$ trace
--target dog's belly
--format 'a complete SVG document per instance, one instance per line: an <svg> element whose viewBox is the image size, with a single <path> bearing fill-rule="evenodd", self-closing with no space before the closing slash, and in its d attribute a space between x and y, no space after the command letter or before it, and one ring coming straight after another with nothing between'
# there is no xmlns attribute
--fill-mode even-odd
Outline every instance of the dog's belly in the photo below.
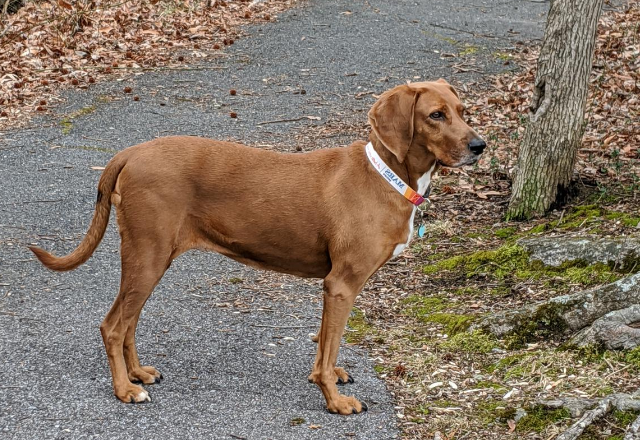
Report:
<svg viewBox="0 0 640 440"><path fill-rule="evenodd" d="M270 270L310 278L325 278L331 270L331 263L327 249L319 243L307 240L301 241L290 235L285 235L277 240L259 233L243 237L239 234L235 236L223 234L218 230L207 228L207 231L201 231L197 247L202 249L214 251L244 264L260 269Z"/></svg>
<svg viewBox="0 0 640 440"><path fill-rule="evenodd" d="M248 253L241 255L234 253L229 253L219 252L244 264L260 269L271 270L307 278L325 278L330 271L331 267L330 262L326 259L320 259L316 260L308 259L304 261L297 259L293 260L276 255L252 255Z"/></svg>

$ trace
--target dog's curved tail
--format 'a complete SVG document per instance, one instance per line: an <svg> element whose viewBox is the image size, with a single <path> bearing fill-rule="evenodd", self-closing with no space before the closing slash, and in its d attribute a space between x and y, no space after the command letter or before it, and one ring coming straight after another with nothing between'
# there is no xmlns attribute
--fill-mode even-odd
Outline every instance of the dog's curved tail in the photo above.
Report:
<svg viewBox="0 0 640 440"><path fill-rule="evenodd" d="M118 176L125 165L129 156L126 150L119 153L108 163L99 180L97 200L93 217L91 224L84 238L77 248L68 255L61 257L57 257L42 249L31 245L29 248L41 262L49 269L59 271L68 271L76 268L87 261L101 242L107 227L110 215L111 207L111 195L114 189Z"/></svg>

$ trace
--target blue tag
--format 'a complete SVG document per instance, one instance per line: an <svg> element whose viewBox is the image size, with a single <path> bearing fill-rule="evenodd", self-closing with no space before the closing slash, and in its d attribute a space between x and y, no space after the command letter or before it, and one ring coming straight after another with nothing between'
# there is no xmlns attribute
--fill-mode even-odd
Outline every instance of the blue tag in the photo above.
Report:
<svg viewBox="0 0 640 440"><path fill-rule="evenodd" d="M418 235L421 239L425 234L426 230L425 224L421 224L418 229Z"/></svg>

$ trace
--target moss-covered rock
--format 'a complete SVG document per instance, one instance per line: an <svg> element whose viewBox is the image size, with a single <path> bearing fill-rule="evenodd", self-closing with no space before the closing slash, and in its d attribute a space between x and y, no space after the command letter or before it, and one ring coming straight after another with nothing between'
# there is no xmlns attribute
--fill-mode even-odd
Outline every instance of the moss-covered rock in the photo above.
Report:
<svg viewBox="0 0 640 440"><path fill-rule="evenodd" d="M616 267L601 263L590 264L582 260L567 261L556 266L547 266L537 260L530 261L529 253L522 245L509 243L493 250L483 250L468 254L451 257L423 267L423 273L432 275L442 272L461 271L467 278L480 274L489 275L499 280L512 277L518 280L539 280L544 278L549 279L549 287L557 287L563 283L581 284L586 286L611 282L621 277L624 272L619 270L621 266ZM640 270L640 265L635 266Z"/></svg>

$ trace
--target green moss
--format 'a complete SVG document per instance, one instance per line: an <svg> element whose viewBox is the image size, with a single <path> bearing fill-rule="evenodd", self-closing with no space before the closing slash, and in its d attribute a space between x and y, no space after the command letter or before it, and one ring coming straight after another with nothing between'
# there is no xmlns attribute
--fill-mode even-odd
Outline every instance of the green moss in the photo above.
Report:
<svg viewBox="0 0 640 440"><path fill-rule="evenodd" d="M444 326L444 331L451 336L466 331L470 326L474 320L474 317L469 315L460 315L448 313L434 313L423 318L424 322L436 323Z"/></svg>
<svg viewBox="0 0 640 440"><path fill-rule="evenodd" d="M290 426L297 426L305 423L306 421L304 418L300 417L295 417L290 420Z"/></svg>
<svg viewBox="0 0 640 440"><path fill-rule="evenodd" d="M581 284L585 286L613 282L622 275L605 264L598 263L589 265L582 261L574 261L566 262L558 267L545 266L539 261L530 262L527 252L521 247L512 243L508 243L494 250L483 250L470 254L454 256L423 267L423 274L436 274L442 271L459 271L470 277L481 273L490 275L499 280L510 278L518 280L534 280L547 279L548 287L564 287L567 283L576 284ZM625 267L633 267L633 264L625 264Z"/></svg>
<svg viewBox="0 0 640 440"><path fill-rule="evenodd" d="M373 370L378 374L383 374L386 370L384 366L380 365L374 365Z"/></svg>
<svg viewBox="0 0 640 440"><path fill-rule="evenodd" d="M506 239L512 237L517 232L517 228L515 227L506 227L508 228L504 228L496 230L494 234L498 237L501 238Z"/></svg>
<svg viewBox="0 0 640 440"><path fill-rule="evenodd" d="M560 421L571 417L569 412L566 408L556 409L550 409L539 405L537 405L527 410L527 415L518 421L516 428L517 432L522 433L535 432L539 433L545 430L547 427Z"/></svg>
<svg viewBox="0 0 640 440"><path fill-rule="evenodd" d="M560 303L547 303L536 310L536 312L512 333L508 335L505 341L505 346L509 349L515 349L523 347L529 342L537 339L550 337L562 334L567 328L567 322L561 317L566 307Z"/></svg>
<svg viewBox="0 0 640 440"><path fill-rule="evenodd" d="M424 297L420 295L412 295L403 301L403 303L409 306L408 312L413 316L420 318L433 313L442 311L446 307L444 299L439 297Z"/></svg>
<svg viewBox="0 0 640 440"><path fill-rule="evenodd" d="M499 360L495 363L488 366L485 370L489 373L493 373L498 372L505 371L511 367L521 362L525 358L529 357L529 354L524 353L520 354L516 354L507 356Z"/></svg>
<svg viewBox="0 0 640 440"><path fill-rule="evenodd" d="M69 116L73 118L74 118L90 114L94 112L95 112L96 108L95 106L86 106L74 112Z"/></svg>
<svg viewBox="0 0 640 440"><path fill-rule="evenodd" d="M491 352L492 349L497 347L498 345L497 341L492 337L479 331L475 331L473 332L465 332L456 334L447 341L442 344L442 348L454 351L469 353L479 353L483 354Z"/></svg>
<svg viewBox="0 0 640 440"><path fill-rule="evenodd" d="M486 425L495 423L506 424L508 420L513 419L516 413L516 408L505 407L505 402L500 400L486 400L484 401L479 401L476 407L476 410L478 414L478 418Z"/></svg>
<svg viewBox="0 0 640 440"><path fill-rule="evenodd" d="M459 52L459 56L466 56L474 54L478 52L479 48L478 46L467 44L465 44L465 47Z"/></svg>
<svg viewBox="0 0 640 440"><path fill-rule="evenodd" d="M243 282L243 279L241 278L235 277L231 277L233 278L229 278L228 282L231 284L239 284Z"/></svg>
<svg viewBox="0 0 640 440"><path fill-rule="evenodd" d="M414 295L407 298L403 303L408 306L405 313L415 318L423 323L435 323L443 325L446 333L449 335L454 335L461 332L466 331L473 321L475 317L468 315L462 315L442 312L446 307L446 299L438 297L423 297L419 295Z"/></svg>
<svg viewBox="0 0 640 440"><path fill-rule="evenodd" d="M511 54L497 51L493 53L494 58L504 61L508 61L511 57Z"/></svg>
<svg viewBox="0 0 640 440"><path fill-rule="evenodd" d="M589 222L603 216L603 211L598 205L583 205L575 207L567 214L557 226L564 229L580 227Z"/></svg>
<svg viewBox="0 0 640 440"><path fill-rule="evenodd" d="M76 149L88 151L95 151L112 154L117 154L119 150L109 148L82 145L78 146L66 146L63 148Z"/></svg>
<svg viewBox="0 0 640 440"><path fill-rule="evenodd" d="M510 244L501 247L495 250L483 250L471 254L455 256L438 262L432 265L423 266L423 272L429 274L436 273L442 270L450 271L457 270L461 270L465 272L468 277L480 272L489 272L494 274L498 279L502 279L506 276L513 273L516 269L524 267L529 268L528 256L525 250L519 246Z"/></svg>
<svg viewBox="0 0 640 440"><path fill-rule="evenodd" d="M490 381L478 381L474 386L474 388L490 388L499 391L506 390L507 388L503 385L499 383Z"/></svg>
<svg viewBox="0 0 640 440"><path fill-rule="evenodd" d="M625 358L624 358L626 362L640 368L640 347L636 347L625 354Z"/></svg>
<svg viewBox="0 0 640 440"><path fill-rule="evenodd" d="M430 406L434 407L443 408L460 407L460 403L458 402L442 399L433 402Z"/></svg>
<svg viewBox="0 0 640 440"><path fill-rule="evenodd" d="M73 120L79 117L92 113L96 110L96 106L86 106L63 117L59 123L62 128L62 133L66 135L70 133L73 126Z"/></svg>
<svg viewBox="0 0 640 440"><path fill-rule="evenodd" d="M616 409L612 412L613 417L619 425L626 426L632 423L638 417L638 413L634 411L621 411Z"/></svg>
<svg viewBox="0 0 640 440"><path fill-rule="evenodd" d="M348 320L348 326L349 328L345 333L344 337L346 342L351 343L358 343L362 341L365 336L371 332L373 328L366 319L363 311L354 307L351 315Z"/></svg>
<svg viewBox="0 0 640 440"><path fill-rule="evenodd" d="M578 206L572 209L569 214L564 217L558 227L562 229L567 229L583 227L589 224L605 220L619 222L623 225L630 228L635 228L640 222L640 217L623 212L617 211L609 211L596 204Z"/></svg>
<svg viewBox="0 0 640 440"><path fill-rule="evenodd" d="M115 98L111 96L107 95L100 95L96 97L96 101L99 103L108 103L114 100Z"/></svg>
<svg viewBox="0 0 640 440"><path fill-rule="evenodd" d="M68 118L64 118L60 121L60 125L62 128L62 133L65 135L69 134L73 126L72 121Z"/></svg>
<svg viewBox="0 0 640 440"><path fill-rule="evenodd" d="M465 286L463 287L459 287L452 291L453 294L461 296L474 296L478 292L476 288L473 288Z"/></svg>
<svg viewBox="0 0 640 440"><path fill-rule="evenodd" d="M548 225L546 224L540 224L535 226L528 231L527 230L528 234L536 234L544 232L548 229Z"/></svg>
<svg viewBox="0 0 640 440"><path fill-rule="evenodd" d="M624 225L631 228L636 228L640 222L640 217L635 216L622 212L617 212L609 212L604 215L605 219L620 221Z"/></svg>
<svg viewBox="0 0 640 440"><path fill-rule="evenodd" d="M448 43L452 45L456 45L460 44L458 41L452 38L443 35L436 32L427 31L425 30L420 31L425 35L435 38Z"/></svg>

